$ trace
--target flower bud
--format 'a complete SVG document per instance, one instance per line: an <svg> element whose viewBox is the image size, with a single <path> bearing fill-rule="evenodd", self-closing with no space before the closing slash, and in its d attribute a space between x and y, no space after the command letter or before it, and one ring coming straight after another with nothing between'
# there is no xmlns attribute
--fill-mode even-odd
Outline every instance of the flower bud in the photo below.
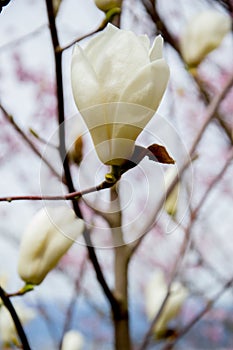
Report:
<svg viewBox="0 0 233 350"><path fill-rule="evenodd" d="M167 197L165 203L165 209L169 215L174 216L176 215L178 202L179 194L179 184L177 183L171 192ZM177 170L174 166L166 171L164 180L165 182L165 190L167 190L170 186L171 184L174 180L177 175Z"/></svg>
<svg viewBox="0 0 233 350"><path fill-rule="evenodd" d="M82 335L80 332L73 330L69 330L71 331L66 332L63 338L61 350L80 350L82 349L84 344L84 340Z"/></svg>
<svg viewBox="0 0 233 350"><path fill-rule="evenodd" d="M229 16L225 14L215 11L211 10L207 10L200 13L191 19L180 38L180 45L181 53L185 62L191 67L197 66L205 57L209 53L218 47L221 43L224 37L231 29L231 20Z"/></svg>
<svg viewBox="0 0 233 350"><path fill-rule="evenodd" d="M21 278L27 283L33 284L37 285L41 283L49 271L53 269L57 264L62 256L66 253L76 239L83 233L84 227L84 221L76 217L74 212L71 208L60 206L62 207L46 207L41 209L32 219L23 235L19 253L18 268L18 272Z"/></svg>
<svg viewBox="0 0 233 350"><path fill-rule="evenodd" d="M119 166L129 159L133 153L136 139L157 110L166 88L169 76L169 68L162 55L163 41L162 36L157 36L151 48L148 36L136 36L133 32L119 29L110 23L105 30L90 40L85 49L76 44L73 54L71 68L71 77L74 100L89 130L100 160L107 165Z"/></svg>
<svg viewBox="0 0 233 350"><path fill-rule="evenodd" d="M53 7L55 18L59 10L59 8L61 4L62 0L52 0Z"/></svg>
<svg viewBox="0 0 233 350"><path fill-rule="evenodd" d="M187 289L178 282L173 282L171 288L171 293L165 306L154 327L154 332L157 338L161 338L166 334L167 328L169 321L176 317L179 313L181 309L182 305L188 294ZM146 312L149 320L152 320L158 312L166 296L168 288L162 271L158 271L154 274L153 274L146 288L145 294L146 298Z"/></svg>
<svg viewBox="0 0 233 350"><path fill-rule="evenodd" d="M82 160L83 154L83 140L81 134L74 142L71 149L69 150L68 154L70 161L79 165Z"/></svg>
<svg viewBox="0 0 233 350"><path fill-rule="evenodd" d="M84 128L83 121L78 119L77 117L73 117L69 119L68 118L66 127L67 139L66 137L67 142L67 146L68 156L70 161L77 164L78 166L81 162L83 157L83 140Z"/></svg>
<svg viewBox="0 0 233 350"><path fill-rule="evenodd" d="M120 8L122 3L122 0L95 0L95 3L98 8L103 11L106 12L114 8Z"/></svg>

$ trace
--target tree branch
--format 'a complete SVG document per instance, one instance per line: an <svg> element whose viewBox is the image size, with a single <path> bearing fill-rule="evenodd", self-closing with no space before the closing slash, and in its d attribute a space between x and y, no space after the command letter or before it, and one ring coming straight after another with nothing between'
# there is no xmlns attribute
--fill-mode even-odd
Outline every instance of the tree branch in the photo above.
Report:
<svg viewBox="0 0 233 350"><path fill-rule="evenodd" d="M59 150L60 156L63 166L66 181L69 192L75 192L75 191L70 171L69 163L66 150L65 140L64 105L63 83L62 68L62 52L58 51L59 43L54 14L53 4L52 0L46 0L47 10L49 22L50 31L53 47L55 64L56 78L56 89L57 101L58 105L57 107L59 130ZM74 209L78 217L82 217L79 206L77 201L73 201Z"/></svg>
<svg viewBox="0 0 233 350"><path fill-rule="evenodd" d="M9 114L2 104L0 104L0 109L2 112L4 117L14 128L23 139L29 146L34 153L41 159L43 160L43 161L55 176L60 180L61 180L61 177L60 176L49 162L40 152L34 144L30 139L19 126L15 121L12 115Z"/></svg>
<svg viewBox="0 0 233 350"><path fill-rule="evenodd" d="M150 16L152 20L155 24L157 28L157 31L161 33L164 38L165 42L168 42L173 48L177 53L182 61L183 61L183 57L182 57L178 41L174 39L168 28L162 19L157 9L157 5L156 0L143 0L143 3L147 12ZM197 76L190 74L190 75L197 85L205 104L209 104L210 98L207 93L203 86L204 85L200 85L200 80L198 80ZM232 133L231 132L224 121L220 114L216 112L215 116L220 125L228 138L233 143ZM212 1L228 3L228 1L226 0L214 0ZM232 10L233 11L232 7L231 8L231 12ZM232 12L231 13L232 16Z"/></svg>
<svg viewBox="0 0 233 350"><path fill-rule="evenodd" d="M114 290L118 303L117 308L113 314L113 318L115 334L115 350L131 350L131 343L129 327L128 295L128 278L129 250L129 246L125 243L122 230L122 214L121 210L119 197L115 186L111 188L111 203L114 212L112 216L112 220L110 222L110 226L112 233L112 238L114 249L115 254L114 259L114 268L115 286Z"/></svg>
<svg viewBox="0 0 233 350"><path fill-rule="evenodd" d="M193 224L196 219L198 214L211 193L215 186L222 178L229 166L230 162L233 158L233 148L232 148L225 164L222 169L213 180L203 195L201 199L192 213L190 221L188 225L184 230L185 236L173 268L172 271L168 288L166 295L162 303L158 312L153 319L149 328L144 338L144 340L139 350L144 350L149 344L151 335L152 335L154 327L159 318L162 313L164 308L166 305L171 293L171 287L174 280L177 275L186 252L189 245L191 236L191 232ZM191 323L185 333L192 327ZM193 325L197 322L195 321L192 325ZM180 332L183 334L183 331Z"/></svg>
<svg viewBox="0 0 233 350"><path fill-rule="evenodd" d="M216 95L209 104L206 109L206 113L205 121L199 131L193 143L189 152L189 157L185 160L183 165L179 171L179 177L177 173L177 175L172 182L168 188L166 194L166 199L179 181L182 175L186 169L191 163L192 159L195 155L196 149L204 133L219 107L219 106L229 91L233 84L233 77L232 75L223 88L221 92ZM137 249L144 238L146 234L146 233L140 237L135 243L131 245L131 254L133 254ZM162 207L165 202L162 198L155 213L154 217L156 217L159 211ZM152 222L150 222L147 227L151 226Z"/></svg>
<svg viewBox="0 0 233 350"><path fill-rule="evenodd" d="M185 326L181 331L176 334L175 339L169 340L168 342L163 349L164 350L171 350L176 343L187 333L188 333L191 328L208 312L211 310L214 305L227 290L232 287L233 282L233 278L232 278L224 284L224 285L218 293L216 293L215 297L208 301L207 304L200 313L197 314L190 323Z"/></svg>
<svg viewBox="0 0 233 350"><path fill-rule="evenodd" d="M87 189L82 191L75 191L65 195L36 195L30 195L14 196L0 197L0 202L4 202L4 201L8 202L24 200L36 200L34 201L46 200L50 201L57 200L77 200L84 196L86 194L87 194L100 191L111 187L115 184L104 181L103 182L96 186Z"/></svg>
<svg viewBox="0 0 233 350"><path fill-rule="evenodd" d="M5 306L9 312L11 316L20 339L24 350L31 350L29 343L27 338L20 320L16 312L14 307L9 298L1 286L0 287L0 297L2 300Z"/></svg>

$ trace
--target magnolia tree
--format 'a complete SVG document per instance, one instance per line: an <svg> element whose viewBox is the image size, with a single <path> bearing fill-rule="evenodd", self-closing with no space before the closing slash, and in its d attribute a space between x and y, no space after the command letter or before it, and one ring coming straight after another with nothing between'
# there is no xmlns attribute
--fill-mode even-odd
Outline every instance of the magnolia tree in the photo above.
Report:
<svg viewBox="0 0 233 350"><path fill-rule="evenodd" d="M232 115L233 55L232 30L233 5L231 0L203 0L192 4L182 0L174 2L150 0L28 1L15 2L1 1L0 93L1 178L0 191L1 210L0 301L0 340L2 349L116 349L231 348L233 270L232 221L232 184L231 177L233 153Z"/></svg>

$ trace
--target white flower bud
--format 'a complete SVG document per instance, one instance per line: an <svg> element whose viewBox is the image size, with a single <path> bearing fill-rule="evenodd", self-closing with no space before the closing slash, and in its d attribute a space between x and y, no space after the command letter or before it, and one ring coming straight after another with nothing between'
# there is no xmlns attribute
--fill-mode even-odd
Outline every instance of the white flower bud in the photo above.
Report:
<svg viewBox="0 0 233 350"><path fill-rule="evenodd" d="M62 207L46 207L41 209L32 219L23 235L19 252L18 271L21 278L27 283L34 284L36 285L42 282L48 272L54 268L60 259L67 251L78 237L83 233L84 227L84 221L76 217L74 212L71 208L60 206Z"/></svg>
<svg viewBox="0 0 233 350"><path fill-rule="evenodd" d="M59 8L61 4L62 0L52 0L54 12L55 17L56 16L59 10Z"/></svg>
<svg viewBox="0 0 233 350"><path fill-rule="evenodd" d="M166 332L169 321L176 317L179 313L181 309L182 305L188 294L187 289L178 282L174 282L171 287L171 293L165 306L154 328L154 332L157 338L162 337ZM163 273L161 271L157 271L151 278L146 288L145 293L146 300L145 301L146 312L149 320L152 320L158 312L166 296L168 287L165 280Z"/></svg>
<svg viewBox="0 0 233 350"><path fill-rule="evenodd" d="M94 0L97 7L101 10L105 12L106 12L111 9L116 8L120 8L122 3L122 0Z"/></svg>
<svg viewBox="0 0 233 350"><path fill-rule="evenodd" d="M90 40L85 49L76 44L73 54L71 69L71 76L73 93L76 104L91 134L99 158L103 163L111 165L120 165L131 156L134 150L135 140L155 113L165 92L169 76L169 68L162 55L163 41L162 36L157 36L151 48L148 36L136 36L133 32L119 29L109 24L105 30Z"/></svg>
<svg viewBox="0 0 233 350"><path fill-rule="evenodd" d="M62 346L61 350L81 350L83 347L84 343L84 339L81 333L77 331L73 330L69 330L71 331L66 332L63 339L62 344Z"/></svg>
<svg viewBox="0 0 233 350"><path fill-rule="evenodd" d="M5 306L0 307L0 338L4 344L5 345L7 345L14 344L19 346L20 345L14 323L11 316L9 312ZM30 321L34 318L36 314L35 311L30 308L24 306L20 304L16 304L15 307L17 314L21 321L23 325L24 324Z"/></svg>
<svg viewBox="0 0 233 350"><path fill-rule="evenodd" d="M224 37L231 29L231 20L229 16L225 14L215 11L211 10L207 10L200 13L190 20L182 35L180 39L180 45L181 53L185 62L191 67L197 66L205 57L209 53L218 47L221 43Z"/></svg>

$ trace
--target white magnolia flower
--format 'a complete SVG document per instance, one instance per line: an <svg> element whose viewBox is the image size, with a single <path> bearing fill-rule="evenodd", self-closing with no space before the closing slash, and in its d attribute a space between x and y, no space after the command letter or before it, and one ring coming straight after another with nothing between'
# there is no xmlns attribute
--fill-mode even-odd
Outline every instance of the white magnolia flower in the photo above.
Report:
<svg viewBox="0 0 233 350"><path fill-rule="evenodd" d="M218 47L221 43L224 37L231 29L231 20L229 16L225 14L212 10L207 10L200 13L191 19L180 38L180 43L181 53L183 57L185 62L190 66L197 66L205 57L209 53Z"/></svg>
<svg viewBox="0 0 233 350"><path fill-rule="evenodd" d="M34 284L36 285L42 282L48 272L54 268L60 259L67 251L78 237L83 233L84 227L84 221L76 217L74 212L71 208L60 206L62 207L46 207L41 209L32 219L23 235L19 252L18 271L21 278L27 283Z"/></svg>
<svg viewBox="0 0 233 350"><path fill-rule="evenodd" d="M73 330L69 330L71 331L66 332L63 339L62 344L62 346L61 350L81 350L83 347L84 343L84 339L81 333L77 331Z"/></svg>
<svg viewBox="0 0 233 350"><path fill-rule="evenodd" d="M154 328L154 332L157 337L163 336L166 332L169 321L174 318L178 315L180 311L184 301L188 294L187 289L178 282L174 282L171 287L171 293L165 306ZM145 302L146 312L149 320L152 320L158 312L166 296L168 287L165 280L163 273L160 271L155 272L146 287L145 294L146 299Z"/></svg>
<svg viewBox="0 0 233 350"><path fill-rule="evenodd" d="M15 328L15 326L11 316L9 312L5 306L0 307L0 338L3 343L7 345L8 344L12 344L19 345L19 342L17 332ZM32 309L24 306L20 304L16 304L14 307L21 322L24 324L32 320L36 315L35 311Z"/></svg>
<svg viewBox="0 0 233 350"><path fill-rule="evenodd" d="M98 156L103 163L113 165L120 165L133 154L135 140L157 110L166 88L169 76L169 68L162 55L163 41L162 36L157 36L151 48L150 48L148 36L136 36L133 32L119 29L109 24L106 30L90 40L85 49L76 44L73 54L71 69L71 76L74 99L79 110L91 134Z"/></svg>
<svg viewBox="0 0 233 350"><path fill-rule="evenodd" d="M105 12L106 12L111 9L116 8L120 8L122 3L122 0L94 0L97 7L101 10Z"/></svg>

